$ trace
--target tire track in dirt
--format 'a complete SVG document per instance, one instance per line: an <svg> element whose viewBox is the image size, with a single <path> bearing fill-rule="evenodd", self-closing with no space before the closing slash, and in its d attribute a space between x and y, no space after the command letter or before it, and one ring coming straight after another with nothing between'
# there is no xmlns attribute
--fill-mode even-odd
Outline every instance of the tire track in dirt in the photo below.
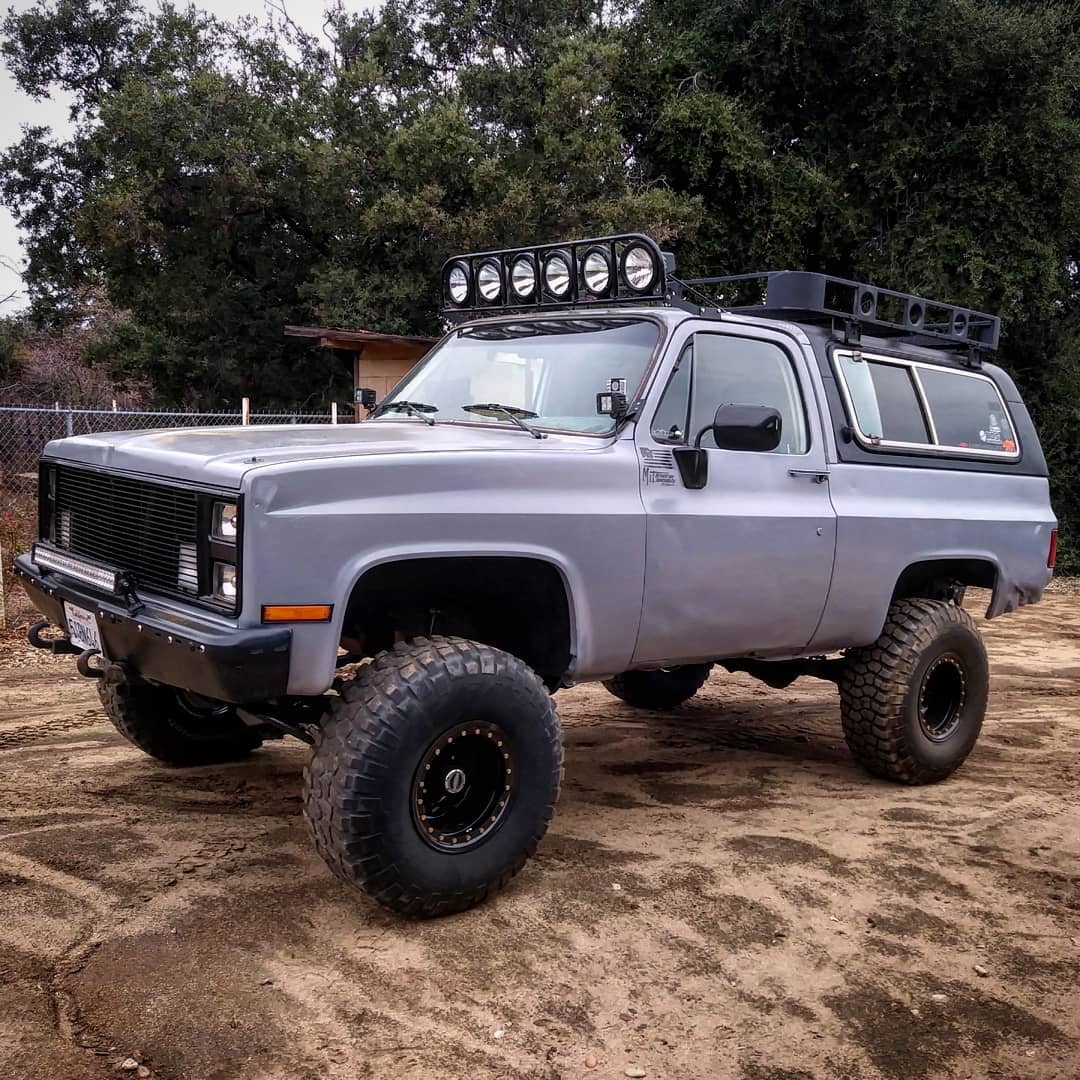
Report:
<svg viewBox="0 0 1080 1080"><path fill-rule="evenodd" d="M984 626L996 673L984 737L957 776L933 788L899 788L864 776L846 755L834 687L809 679L778 692L718 671L691 705L658 715L632 710L593 686L561 691L555 700L566 725L566 780L558 813L535 858L509 889L471 913L423 925L394 919L343 889L308 847L296 795L306 751L288 744L268 747L242 766L167 771L127 746L111 730L61 737L100 719L93 687L45 664L37 681L0 670L0 707L15 705L18 742L4 751L5 789L0 795L0 852L14 849L26 862L0 866L0 905L23 920L16 948L0 954L0 996L10 968L18 989L0 1003L0 1059L10 1075L106 1080L130 1047L167 1080L355 1080L359 1076L397 1080L616 1077L634 1062L660 1080L904 1080L943 1076L1071 1080L1080 1073L1080 653L1058 630L1080 625L1077 600L1060 598ZM44 982L55 1012L19 1008ZM85 905L73 878L97 890ZM35 936L39 913L53 939Z"/></svg>
<svg viewBox="0 0 1080 1080"><path fill-rule="evenodd" d="M68 982L83 969L103 941L102 932L106 925L116 926L113 900L105 890L79 877L59 871L42 862L0 849L0 871L34 881L64 894L89 913L75 929L72 941L52 963L47 983L51 1014L56 1032L64 1041L92 1053L98 1044L89 1047L80 1040L84 1027L75 994L68 986ZM7 841L12 836L3 836L0 841Z"/></svg>
<svg viewBox="0 0 1080 1080"><path fill-rule="evenodd" d="M95 710L72 716L61 715L41 718L37 722L9 728L0 728L0 751L21 748L33 743L46 741L53 737L107 722L102 712Z"/></svg>

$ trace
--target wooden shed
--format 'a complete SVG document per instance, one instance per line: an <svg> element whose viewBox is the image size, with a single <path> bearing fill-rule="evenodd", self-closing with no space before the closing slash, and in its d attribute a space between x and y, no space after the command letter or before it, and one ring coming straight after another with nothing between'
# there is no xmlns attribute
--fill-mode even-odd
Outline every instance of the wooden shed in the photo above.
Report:
<svg viewBox="0 0 1080 1080"><path fill-rule="evenodd" d="M376 400L381 400L396 384L429 350L437 339L427 337L394 335L365 330L350 330L328 327L286 325L284 332L286 336L317 339L320 346L353 353L354 388L369 387L376 391ZM363 419L363 410L356 404L357 419Z"/></svg>

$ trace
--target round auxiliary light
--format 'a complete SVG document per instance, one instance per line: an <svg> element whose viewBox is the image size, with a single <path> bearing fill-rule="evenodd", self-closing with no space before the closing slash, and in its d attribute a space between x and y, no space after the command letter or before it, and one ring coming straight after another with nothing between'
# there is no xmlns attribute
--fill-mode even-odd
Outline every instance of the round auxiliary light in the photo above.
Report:
<svg viewBox="0 0 1080 1080"><path fill-rule="evenodd" d="M447 291L452 302L457 305L464 305L468 299L469 291L469 281L467 269L462 264L457 263L450 268L447 278Z"/></svg>
<svg viewBox="0 0 1080 1080"><path fill-rule="evenodd" d="M568 259L563 253L557 253L548 257L544 267L544 284L548 291L557 298L562 299L569 295L572 277L571 265Z"/></svg>
<svg viewBox="0 0 1080 1080"><path fill-rule="evenodd" d="M601 296L607 293L611 280L611 267L609 259L605 252L600 249L592 249L586 254L582 264L582 275L587 291L595 296Z"/></svg>
<svg viewBox="0 0 1080 1080"><path fill-rule="evenodd" d="M515 296L522 300L528 300L535 294L537 286L537 273L535 263L531 256L524 255L516 258L512 264L511 271L511 287Z"/></svg>
<svg viewBox="0 0 1080 1080"><path fill-rule="evenodd" d="M493 303L498 300L502 290L502 277L498 263L493 260L486 260L480 264L477 273L477 288L482 299L488 303Z"/></svg>
<svg viewBox="0 0 1080 1080"><path fill-rule="evenodd" d="M645 293L651 290L656 282L658 274L658 267L654 255L642 244L630 244L623 253L621 261L622 277L629 288L638 293Z"/></svg>

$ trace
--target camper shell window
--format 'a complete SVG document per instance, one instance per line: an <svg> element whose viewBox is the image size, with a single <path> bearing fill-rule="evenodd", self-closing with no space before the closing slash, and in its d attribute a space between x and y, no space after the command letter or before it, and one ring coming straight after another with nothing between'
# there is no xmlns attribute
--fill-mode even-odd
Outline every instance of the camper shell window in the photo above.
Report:
<svg viewBox="0 0 1080 1080"><path fill-rule="evenodd" d="M1004 401L994 381L984 374L939 366L923 362L876 355L859 350L836 350L832 358L856 438L861 444L874 448L930 451L952 455L1018 459L1020 452L1015 430Z"/></svg>

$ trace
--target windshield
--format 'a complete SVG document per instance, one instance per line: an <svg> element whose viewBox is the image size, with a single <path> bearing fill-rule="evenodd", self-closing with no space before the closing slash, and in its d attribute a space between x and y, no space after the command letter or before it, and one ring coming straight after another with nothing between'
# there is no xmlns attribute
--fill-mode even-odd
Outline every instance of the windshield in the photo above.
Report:
<svg viewBox="0 0 1080 1080"><path fill-rule="evenodd" d="M522 412L528 426L600 434L613 432L615 420L596 411L598 393L623 392L632 400L640 385L659 336L659 327L650 320L612 317L540 320L465 328L453 334L408 375L383 402L373 421L409 417L409 411L389 408L395 400L435 408L429 415L436 421L455 420L513 427L514 419L499 410L471 411L465 407L493 404Z"/></svg>

